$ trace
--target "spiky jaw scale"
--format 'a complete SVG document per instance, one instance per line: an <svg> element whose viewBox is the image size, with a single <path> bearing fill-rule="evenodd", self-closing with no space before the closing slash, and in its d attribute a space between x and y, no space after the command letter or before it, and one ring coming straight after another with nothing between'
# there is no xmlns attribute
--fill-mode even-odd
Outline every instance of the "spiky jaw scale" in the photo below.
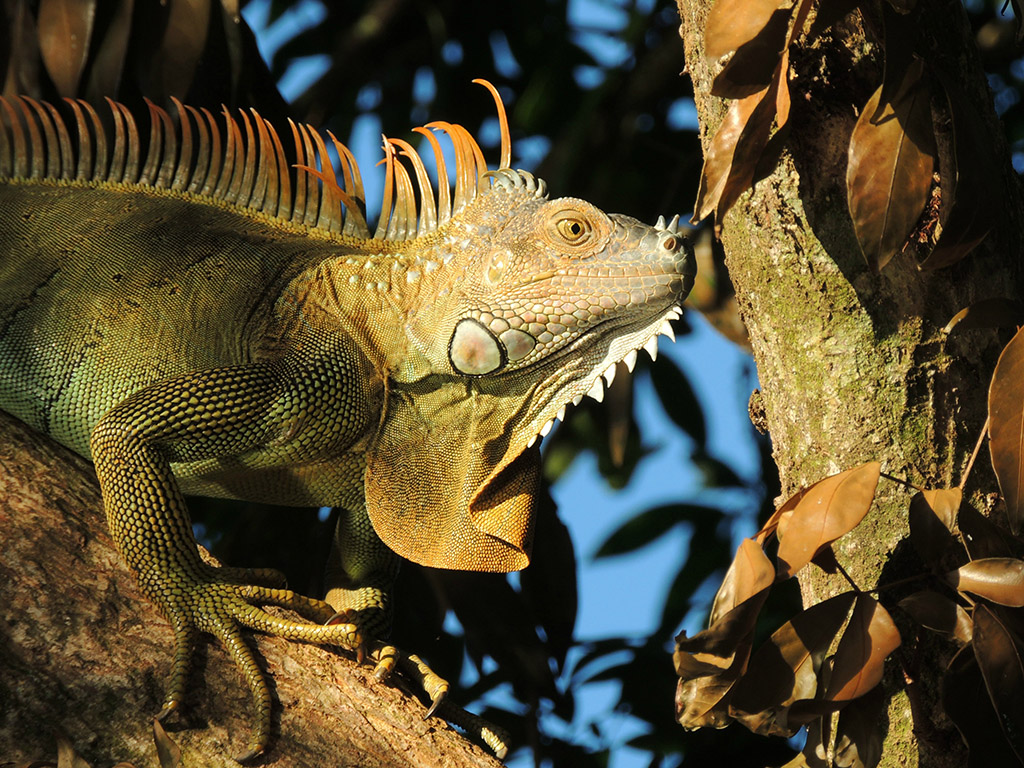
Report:
<svg viewBox="0 0 1024 768"><path fill-rule="evenodd" d="M556 421L565 421L567 406L579 406L585 396L603 403L606 390L615 380L619 364L623 363L629 373L633 372L641 350L647 353L653 361L657 358L659 336L665 336L675 342L675 334L671 322L680 318L683 311L679 305L689 292L696 274L691 248L683 241L686 256L679 261L681 282L676 302L655 313L652 320L627 331L618 331L602 359L592 366L588 373L572 382L541 409L542 416L532 421L541 425L526 442L526 447L531 447L550 432ZM684 238L679 226L679 217L675 216L668 222L661 216L653 228L662 237Z"/></svg>

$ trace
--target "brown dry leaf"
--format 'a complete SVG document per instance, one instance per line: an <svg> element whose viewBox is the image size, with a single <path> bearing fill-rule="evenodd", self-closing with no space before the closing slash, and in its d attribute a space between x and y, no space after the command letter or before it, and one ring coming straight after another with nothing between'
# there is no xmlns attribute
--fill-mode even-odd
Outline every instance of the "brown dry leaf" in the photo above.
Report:
<svg viewBox="0 0 1024 768"><path fill-rule="evenodd" d="M40 0L37 20L40 54L47 71L61 95L69 97L75 96L86 62L95 18L96 0Z"/></svg>
<svg viewBox="0 0 1024 768"><path fill-rule="evenodd" d="M210 16L211 0L190 0L186 2L175 2L171 4L159 45L149 62L147 84L150 94L158 94L161 99L168 99L171 95L184 100L192 84L199 61L205 48L210 28Z"/></svg>
<svg viewBox="0 0 1024 768"><path fill-rule="evenodd" d="M881 761L883 741L886 734L885 720L887 697L882 689L878 687L841 709L836 727L834 764L843 768L873 768Z"/></svg>
<svg viewBox="0 0 1024 768"><path fill-rule="evenodd" d="M740 195L752 186L759 159L766 146L772 126L776 121L780 103L788 103L788 96L780 102L780 91L785 88L788 94L787 74L789 58L787 49L783 54L769 87L745 98L734 101L709 146L703 166L693 220L697 222L714 212L718 224Z"/></svg>
<svg viewBox="0 0 1024 768"><path fill-rule="evenodd" d="M1024 40L1024 4L1019 0L1009 0L1010 4L1012 5L1015 19L1016 35L1016 42L1019 43ZM1005 12L1005 1L1003 7Z"/></svg>
<svg viewBox="0 0 1024 768"><path fill-rule="evenodd" d="M77 753L69 739L62 734L55 734L58 749L57 768L91 768L91 765Z"/></svg>
<svg viewBox="0 0 1024 768"><path fill-rule="evenodd" d="M874 688L882 679L884 659L900 645L901 640L897 629L887 611L873 597L863 594L858 597L849 623L842 636L833 661L832 674L825 697L828 701L839 702L854 699Z"/></svg>
<svg viewBox="0 0 1024 768"><path fill-rule="evenodd" d="M831 26L856 10L862 5L862 0L830 0L821 3L808 34L810 38L818 37Z"/></svg>
<svg viewBox="0 0 1024 768"><path fill-rule="evenodd" d="M971 642L972 624L971 618L964 608L945 596L930 590L924 590L912 594L904 598L898 603L899 607L908 613L918 623L927 628L954 638L961 643Z"/></svg>
<svg viewBox="0 0 1024 768"><path fill-rule="evenodd" d="M809 489L807 488L802 488L793 495L782 505L774 512L754 538L759 544L763 545L768 538L776 533L781 521L790 517L792 512Z"/></svg>
<svg viewBox="0 0 1024 768"><path fill-rule="evenodd" d="M978 301L956 313L943 329L943 333L949 334L956 328L963 330L982 328L1016 327L1024 325L1024 303L1013 299L998 297Z"/></svg>
<svg viewBox="0 0 1024 768"><path fill-rule="evenodd" d="M827 574L834 574L838 572L840 567L831 546L826 546L818 551L810 561Z"/></svg>
<svg viewBox="0 0 1024 768"><path fill-rule="evenodd" d="M685 728L692 730L703 727L725 728L731 721L725 701L735 680L712 677L702 677L686 680L682 679L678 680L675 701L675 712L677 721Z"/></svg>
<svg viewBox="0 0 1024 768"><path fill-rule="evenodd" d="M1006 507L1006 514L1011 532L1016 535L1020 532L1024 521L1024 452L1021 447L1024 442L1024 329L1020 329L1000 355L992 379L989 392L990 450L992 463Z"/></svg>
<svg viewBox="0 0 1024 768"><path fill-rule="evenodd" d="M797 6L794 22L792 26L786 42L787 47L799 38L799 37L804 30L809 13L814 6L823 4L815 0L800 0Z"/></svg>
<svg viewBox="0 0 1024 768"><path fill-rule="evenodd" d="M782 0L718 0L709 12L705 27L705 55L710 61L715 61L757 38L763 31L782 4Z"/></svg>
<svg viewBox="0 0 1024 768"><path fill-rule="evenodd" d="M1019 765L1024 764L1017 760L1005 739L999 725L972 647L963 648L952 658L942 679L942 708L959 731L969 750L968 768L985 768Z"/></svg>
<svg viewBox="0 0 1024 768"><path fill-rule="evenodd" d="M836 596L803 611L774 632L770 639L758 649L751 659L746 672L736 685L731 701L732 715L758 734L791 736L797 729L784 724L783 710L795 701L814 697L818 687L818 674L824 657L849 614L856 595L852 592Z"/></svg>
<svg viewBox="0 0 1024 768"><path fill-rule="evenodd" d="M153 718L153 730L154 740L159 760L160 768L177 768L181 765L182 755L180 746L175 743L170 737L158 719Z"/></svg>
<svg viewBox="0 0 1024 768"><path fill-rule="evenodd" d="M39 65L38 41L34 17L27 3L23 2L12 4L8 2L5 10L8 27L0 37L6 54L6 60L0 59L0 71L5 73L0 83L0 92L8 98L20 94L36 92L39 86Z"/></svg>
<svg viewBox="0 0 1024 768"><path fill-rule="evenodd" d="M791 512L781 516L776 533L780 541L777 557L779 564L779 579L792 576L808 563L819 551L850 531L864 518L873 500L880 474L880 462L871 462L824 479L809 487Z"/></svg>
<svg viewBox="0 0 1024 768"><path fill-rule="evenodd" d="M772 584L774 580L774 567L759 545L751 539L745 539L741 543L716 595L709 618L709 626L713 625L740 604Z"/></svg>
<svg viewBox="0 0 1024 768"><path fill-rule="evenodd" d="M1024 561L1013 558L986 558L974 560L957 569L946 574L946 581L958 590L969 592L1001 605L1012 607L1024 607Z"/></svg>
<svg viewBox="0 0 1024 768"><path fill-rule="evenodd" d="M1019 760L1024 762L1024 665L1020 638L1002 624L993 612L983 605L978 605L974 611L974 638L972 646L990 698L1007 741Z"/></svg>
<svg viewBox="0 0 1024 768"><path fill-rule="evenodd" d="M934 249L919 266L922 270L940 269L959 261L984 240L993 225L993 212L996 208L990 181L996 172L987 131L977 110L956 83L940 74L939 81L944 90L951 120L952 138L951 178L942 180L942 191L940 215L941 233Z"/></svg>
<svg viewBox="0 0 1024 768"><path fill-rule="evenodd" d="M809 762L807 756L802 752L796 755L789 761L779 768L818 768L818 764ZM822 763L822 768L828 768L827 764Z"/></svg>
<svg viewBox="0 0 1024 768"><path fill-rule="evenodd" d="M770 588L771 579L767 578L769 584L715 620L709 628L688 639L684 631L676 639L676 649L673 656L676 672L680 676L676 696L676 718L685 728L712 727L725 727L731 720L728 715L728 696L734 683L745 671L751 648L755 623ZM744 560L741 555L745 548L742 544L735 562ZM763 565L756 570L764 571Z"/></svg>
<svg viewBox="0 0 1024 768"><path fill-rule="evenodd" d="M968 504L963 504L957 516L957 527L962 537L970 558L974 560L995 557L1010 557L1013 553L1012 548L1005 538L1004 530L990 520Z"/></svg>
<svg viewBox="0 0 1024 768"><path fill-rule="evenodd" d="M104 96L118 93L128 48L132 24L133 0L116 0L116 8L110 14L104 31L97 30L96 35L102 41L93 49L88 81L84 91L85 98L94 103L100 103Z"/></svg>
<svg viewBox="0 0 1024 768"><path fill-rule="evenodd" d="M773 13L766 24L755 37L739 47L712 81L711 94L725 98L743 98L764 89L771 83L773 75L787 42L787 35L793 8L782 8Z"/></svg>
<svg viewBox="0 0 1024 768"><path fill-rule="evenodd" d="M937 565L950 548L958 543L952 532L962 497L962 491L958 488L921 491L911 499L909 510L910 536L911 542L924 563L930 566Z"/></svg>
<svg viewBox="0 0 1024 768"><path fill-rule="evenodd" d="M805 760L803 764L809 768L834 768L828 759L829 745L831 738L830 718L819 717L807 723L807 739L800 756Z"/></svg>
<svg viewBox="0 0 1024 768"><path fill-rule="evenodd" d="M753 632L757 618L769 591L766 587L725 614L706 629L691 637L687 637L685 631L676 637L676 648L673 658L677 675L684 679L705 676L714 676L729 672L735 677L743 672L751 649Z"/></svg>
<svg viewBox="0 0 1024 768"><path fill-rule="evenodd" d="M903 84L909 68L915 65L916 38L919 33L915 26L918 22L894 11L890 6L884 4L880 7L883 36L884 58L884 67L879 102L883 105L893 102ZM873 120L880 116L880 112L871 115Z"/></svg>
<svg viewBox="0 0 1024 768"><path fill-rule="evenodd" d="M881 87L875 92L864 107L851 136L848 154L847 185L848 204L856 236L869 266L877 272L905 245L924 209L931 185L935 151L930 108L930 91L923 64L919 59L910 67L891 103L880 104Z"/></svg>
<svg viewBox="0 0 1024 768"><path fill-rule="evenodd" d="M753 113L764 101L766 91L732 102L726 115L712 139L705 155L695 208L695 213L691 221L695 224L715 211L731 172L734 153L744 130Z"/></svg>

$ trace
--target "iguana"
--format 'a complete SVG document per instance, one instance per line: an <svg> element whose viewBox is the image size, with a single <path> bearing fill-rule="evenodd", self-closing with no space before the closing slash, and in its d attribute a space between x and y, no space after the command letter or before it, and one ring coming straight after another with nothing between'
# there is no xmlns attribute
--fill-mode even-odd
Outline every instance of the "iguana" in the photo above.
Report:
<svg viewBox="0 0 1024 768"><path fill-rule="evenodd" d="M620 360L632 370L639 348L653 353L694 281L694 254L673 220L652 227L573 198L548 199L544 182L510 168L511 144L503 104L495 88L481 80L497 104L502 139L499 168L488 172L480 147L463 127L441 122L418 128L439 172L436 194L420 153L407 141L386 138L382 214L372 235L366 223L361 175L350 151L328 133L341 165L336 175L323 137L308 126L290 124L295 156L290 158L273 127L255 112L223 113L223 130L210 112L175 103L176 117L150 103L148 143L127 108L110 101L110 130L88 103L68 99L60 108L24 97L0 103L0 407L94 462L114 543L142 586L174 627L175 647L162 717L181 706L198 633L216 635L243 674L258 713L247 759L265 751L270 733L271 695L240 628L372 653L382 676L398 661L416 668L436 702L443 696L443 680L380 642L390 627L389 587L401 557L432 567L505 572L528 565L539 469L539 438L587 394L600 400ZM326 600L306 598L284 589L277 572L210 566L199 556L184 499L186 494L343 508L328 568ZM431 129L446 131L454 147L454 191L450 190L444 152ZM285 619L262 610L263 604L291 608L304 619Z"/></svg>

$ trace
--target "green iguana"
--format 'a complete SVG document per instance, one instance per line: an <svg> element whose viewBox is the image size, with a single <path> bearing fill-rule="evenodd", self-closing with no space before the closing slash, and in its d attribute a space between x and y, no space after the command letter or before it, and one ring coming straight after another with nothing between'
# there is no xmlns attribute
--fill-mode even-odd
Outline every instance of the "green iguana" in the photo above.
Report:
<svg viewBox="0 0 1024 768"><path fill-rule="evenodd" d="M494 87L486 83L497 103L502 135L500 168L488 172L481 150L464 127L436 122L455 146L454 193L436 135L420 127L442 179L434 193L424 162L409 142L385 138L386 176L381 218L372 236L366 224L360 172L349 150L331 136L341 163L336 177L325 142L315 130L293 123L294 171L274 129L256 113L224 114L224 131L209 112L176 104L178 120L151 104L148 150L128 109L111 101L112 131L86 102L68 100L62 109L23 97L0 104L0 407L94 462L114 542L141 585L174 628L175 650L162 716L181 706L198 632L219 638L249 684L258 715L247 759L264 751L270 735L271 694L240 628L371 653L382 676L397 662L414 668L436 703L446 686L423 666L380 642L390 629L389 587L402 557L433 567L505 572L528 565L539 467L537 439L587 394L600 400L620 360L632 368L641 347L653 354L695 278L693 252L672 221L651 227L572 198L548 199L543 181L510 168L511 144L503 106ZM183 494L342 508L323 602L286 591L277 572L211 566L199 558ZM281 619L260 605L293 608L303 620Z"/></svg>

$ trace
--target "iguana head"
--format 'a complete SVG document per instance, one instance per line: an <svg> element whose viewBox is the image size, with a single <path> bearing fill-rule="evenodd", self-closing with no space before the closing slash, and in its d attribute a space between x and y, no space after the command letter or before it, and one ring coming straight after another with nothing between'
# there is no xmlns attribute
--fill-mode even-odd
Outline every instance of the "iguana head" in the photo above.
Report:
<svg viewBox="0 0 1024 768"><path fill-rule="evenodd" d="M480 187L446 223L406 244L402 265L405 275L404 329L407 344L389 364L391 385L380 430L368 457L367 502L374 525L382 539L403 556L428 565L477 570L514 570L527 565L539 460L535 442L587 394L601 400L621 360L632 370L639 348L655 354L658 334L672 334L669 321L680 316L679 304L691 289L696 270L692 249L677 229L677 219L649 226L627 216L607 214L584 200L547 197L545 186L528 173L505 168L480 174Z"/></svg>
<svg viewBox="0 0 1024 768"><path fill-rule="evenodd" d="M646 345L654 353L658 333L671 333L669 321L679 316L679 305L692 286L696 268L691 248L674 222L649 226L627 216L606 213L584 201L571 198L548 199L542 186L525 173L506 169L493 174L493 185L447 227L430 247L431 257L443 265L420 307L411 312L407 328L417 348L431 359L431 371L454 378L506 403L517 396L528 401L509 414L507 427L525 447L587 393L600 400L618 362L625 360L631 371L638 351Z"/></svg>

